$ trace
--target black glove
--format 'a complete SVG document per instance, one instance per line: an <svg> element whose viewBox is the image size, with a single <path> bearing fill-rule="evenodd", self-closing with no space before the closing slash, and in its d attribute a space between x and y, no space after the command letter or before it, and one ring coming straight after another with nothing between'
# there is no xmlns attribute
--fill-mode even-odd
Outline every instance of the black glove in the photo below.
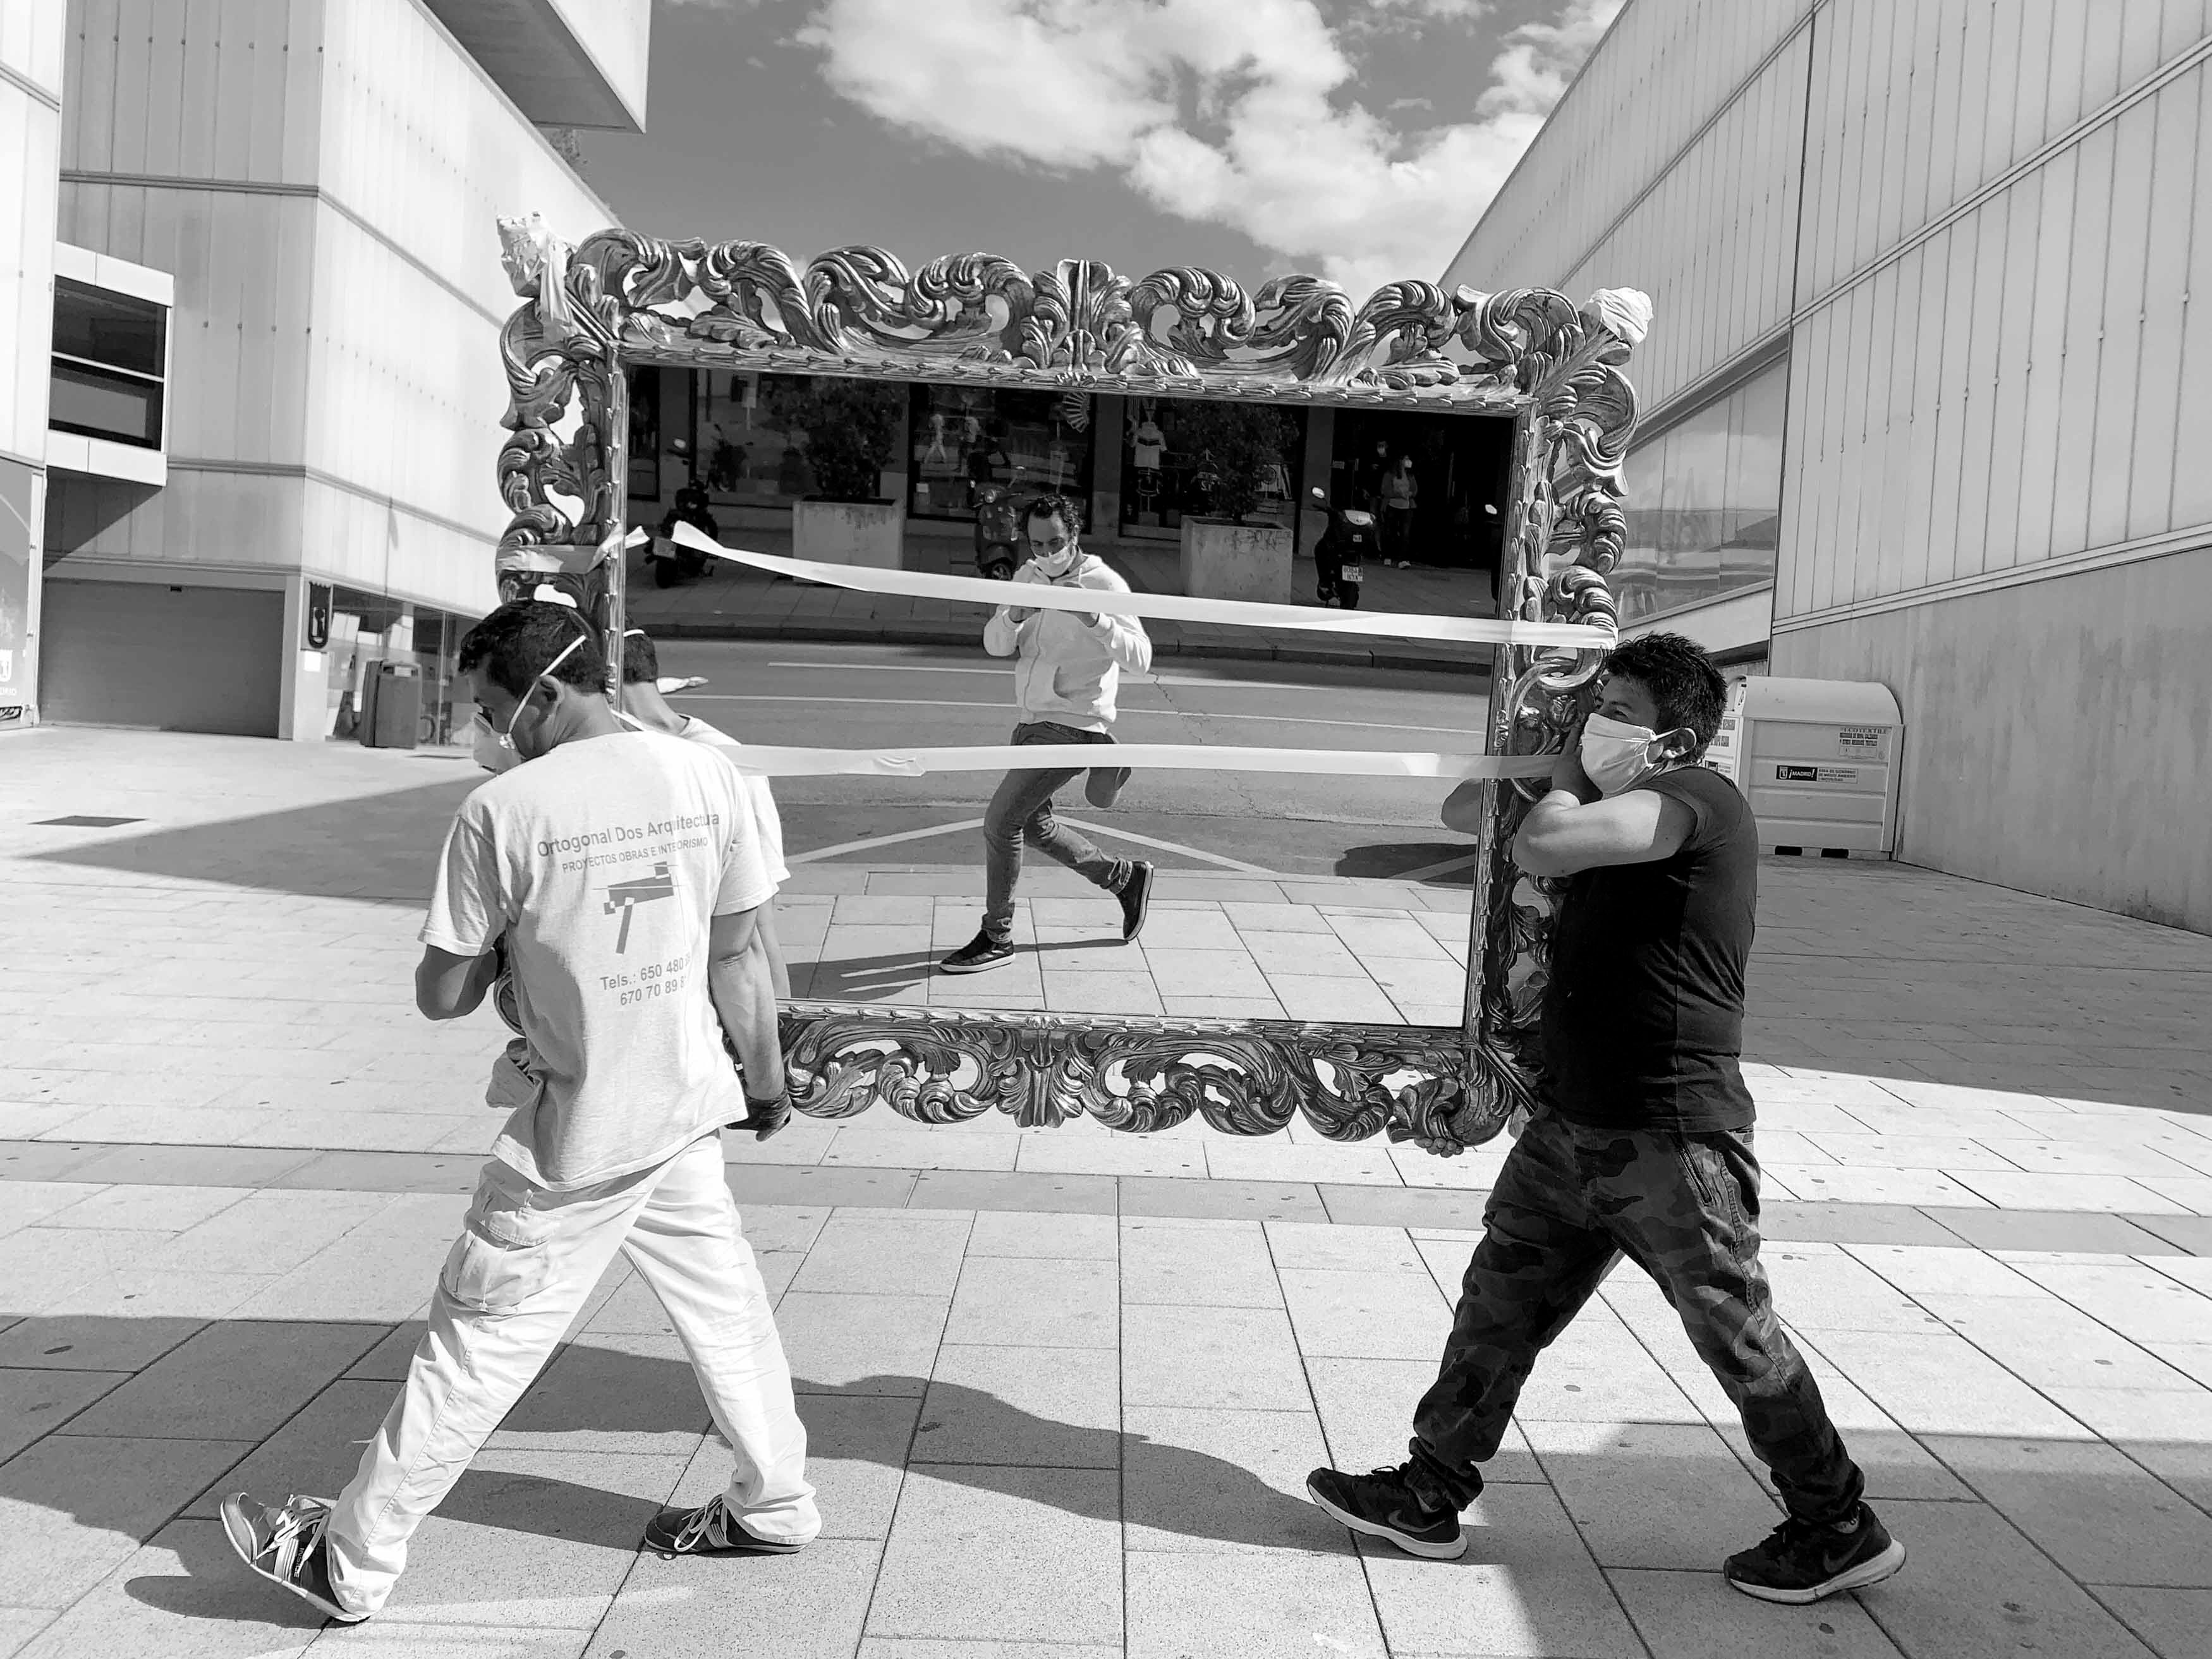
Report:
<svg viewBox="0 0 2212 1659"><path fill-rule="evenodd" d="M746 1096L747 1116L725 1126L733 1130L752 1130L757 1140L763 1141L780 1131L788 1121L791 1111L790 1097L787 1088L775 1097L763 1101Z"/></svg>

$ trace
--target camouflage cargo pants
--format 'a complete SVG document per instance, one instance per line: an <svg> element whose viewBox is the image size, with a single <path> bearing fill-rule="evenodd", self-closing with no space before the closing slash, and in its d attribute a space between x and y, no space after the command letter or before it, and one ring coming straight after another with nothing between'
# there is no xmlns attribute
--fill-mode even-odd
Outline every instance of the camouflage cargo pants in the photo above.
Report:
<svg viewBox="0 0 2212 1659"><path fill-rule="evenodd" d="M1583 1127L1544 1114L1529 1123L1507 1158L1485 1212L1486 1231L1469 1263L1437 1380L1417 1407L1413 1479L1463 1508L1482 1488L1477 1466L1495 1454L1535 1357L1564 1330L1622 1254L1653 1277L1682 1320L1692 1344L1741 1413L1746 1433L1791 1513L1814 1522L1845 1521L1856 1511L1864 1482L1828 1417L1816 1381L1777 1321L1758 1250L1758 1175L1749 1133L1688 1135Z"/></svg>

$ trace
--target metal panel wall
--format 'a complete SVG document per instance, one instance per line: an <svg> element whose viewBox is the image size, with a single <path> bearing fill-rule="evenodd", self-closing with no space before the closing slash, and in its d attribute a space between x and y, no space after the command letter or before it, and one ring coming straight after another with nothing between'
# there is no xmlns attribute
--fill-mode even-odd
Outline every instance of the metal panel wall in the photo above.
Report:
<svg viewBox="0 0 2212 1659"><path fill-rule="evenodd" d="M15 158L0 166L0 451L35 466L43 465L50 369L53 269L65 0L8 0L0 13L0 155Z"/></svg>

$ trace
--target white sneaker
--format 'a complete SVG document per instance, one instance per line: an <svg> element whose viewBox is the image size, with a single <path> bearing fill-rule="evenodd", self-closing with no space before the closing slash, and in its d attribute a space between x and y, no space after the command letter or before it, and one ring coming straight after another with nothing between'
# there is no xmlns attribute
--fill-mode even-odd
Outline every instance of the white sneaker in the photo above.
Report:
<svg viewBox="0 0 2212 1659"><path fill-rule="evenodd" d="M369 1615L348 1610L337 1601L329 1577L324 1537L331 1507L328 1500L295 1494L276 1507L263 1505L241 1491L224 1498L220 1512L227 1536L242 1559L255 1573L309 1602L329 1619L345 1625L364 1621Z"/></svg>

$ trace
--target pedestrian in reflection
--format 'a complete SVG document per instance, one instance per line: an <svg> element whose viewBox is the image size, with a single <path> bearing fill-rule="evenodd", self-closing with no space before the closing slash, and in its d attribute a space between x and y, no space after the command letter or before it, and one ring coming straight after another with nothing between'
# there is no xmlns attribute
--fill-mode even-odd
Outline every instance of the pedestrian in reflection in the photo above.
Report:
<svg viewBox="0 0 2212 1659"><path fill-rule="evenodd" d="M991 655L1017 657L1015 684L1019 717L1011 741L1016 745L1111 744L1119 673L1148 668L1152 646L1140 622L1133 617L1009 605L999 608L987 623L983 644ZM939 962L941 970L956 975L983 971L1012 960L1014 902L1024 841L1119 898L1124 942L1136 939L1145 921L1154 871L1150 862L1110 858L1054 815L1054 795L1084 769L1058 768L1006 773L987 810L983 832L987 860L987 904L976 938ZM1024 514L1024 535L1033 555L1014 574L1013 582L1127 593L1123 579L1079 545L1080 514L1073 499L1049 494L1033 501ZM1085 797L1096 808L1111 807L1129 777L1128 769L1089 768Z"/></svg>
<svg viewBox="0 0 2212 1659"><path fill-rule="evenodd" d="M524 601L495 609L461 641L458 665L500 737L522 760L472 792L449 831L424 926L415 994L426 1017L449 1021L475 1011L492 988L504 945L524 1042L495 1065L489 1098L513 1106L431 1297L426 1326L398 1397L336 1502L297 1494L274 1506L235 1492L220 1507L228 1538L252 1570L342 1623L360 1622L384 1606L404 1566L410 1541L538 1374L619 1250L652 1288L682 1339L716 1425L736 1455L730 1486L698 1508L664 1510L646 1526L645 1543L664 1555L791 1553L815 1537L821 1525L805 1471L806 1441L767 1293L731 1197L717 1129L737 1117L765 1137L788 1115L773 995L755 939L757 911L771 893L743 787L733 768L694 744L624 726L605 696L605 664L594 635L563 607ZM743 1092L723 1048L726 1035L743 1061Z"/></svg>
<svg viewBox="0 0 2212 1659"><path fill-rule="evenodd" d="M1386 553L1400 568L1410 568L1413 517L1419 489L1410 455L1401 453L1382 476L1380 487Z"/></svg>
<svg viewBox="0 0 2212 1659"><path fill-rule="evenodd" d="M1420 1556L1455 1559L1467 1549L1459 1515L1483 1490L1480 1466L1497 1453L1521 1389L1540 1352L1559 1336L1623 1255L1657 1282L1741 1416L1752 1449L1771 1471L1787 1516L1765 1540L1727 1559L1723 1576L1744 1594L1799 1604L1880 1581L1902 1568L1905 1554L1863 1499L1864 1480L1831 1420L1816 1381L1778 1321L1759 1255L1759 1168L1753 1149L1753 1103L1739 1067L1746 965L1755 924L1758 837L1753 814L1731 782L1698 763L1722 720L1726 685L1703 651L1686 638L1653 634L1612 653L1595 710L1554 768L1550 792L1528 811L1514 842L1514 859L1528 875L1564 879L1542 1016L1539 1108L1508 1154L1490 1197L1436 1382L1416 1407L1408 1462L1363 1476L1319 1468L1308 1481L1314 1501L1349 1527ZM1484 785L1473 785L1447 800L1445 823L1464 831L1479 823Z"/></svg>

